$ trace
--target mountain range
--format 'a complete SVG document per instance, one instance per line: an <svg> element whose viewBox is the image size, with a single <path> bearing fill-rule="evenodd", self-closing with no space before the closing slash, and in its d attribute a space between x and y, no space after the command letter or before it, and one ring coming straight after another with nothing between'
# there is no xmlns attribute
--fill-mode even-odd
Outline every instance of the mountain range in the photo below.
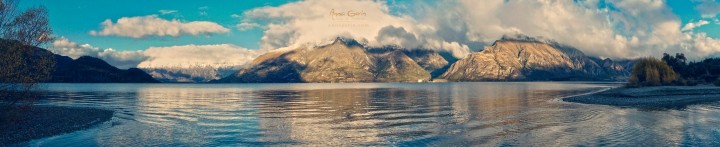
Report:
<svg viewBox="0 0 720 147"><path fill-rule="evenodd" d="M119 69L100 59L88 56L83 56L74 60L70 57L58 55L56 53L55 57L55 69L51 75L51 80L46 81L52 83L158 83L160 82L138 68L130 68L126 70Z"/></svg>
<svg viewBox="0 0 720 147"><path fill-rule="evenodd" d="M608 59L602 60L596 57L591 57L576 49L568 46L562 45L553 41L545 41L538 39L522 36L516 36L510 37L506 36L496 42L482 51L473 53L462 59L456 62L443 74L439 78L451 81L612 81L625 80L629 76L633 62L630 60L622 60L618 62Z"/></svg>
<svg viewBox="0 0 720 147"><path fill-rule="evenodd" d="M137 83L182 82L249 83L294 83L298 82L321 83L382 82L475 81L623 81L628 79L634 60L621 60L603 59L586 55L578 49L552 41L519 35L503 37L481 51L472 53L463 58L458 59L446 52L422 49L403 49L395 47L373 48L365 46L351 39L338 38L325 45L315 46L303 46L298 48L270 51L258 57L242 69L234 68L220 68L199 66L190 68L132 68L125 70L119 69L98 58L84 56L74 60L66 56L54 54L55 67L51 79L45 82L92 83ZM45 49L34 47L39 52L50 52ZM1 40L5 43L13 43L6 40Z"/></svg>
<svg viewBox="0 0 720 147"><path fill-rule="evenodd" d="M306 82L316 83L375 82L423 82L435 80L440 81L617 81L626 80L634 63L634 60L620 60L604 59L588 56L579 50L553 41L547 41L525 36L519 35L504 37L482 51L473 53L461 59L457 59L442 52L416 49L412 50L389 47L385 48L368 48L353 40L338 38L329 44L316 47L301 47L296 49L272 51L258 57L247 67L229 76L211 82L232 83L283 83Z"/></svg>
<svg viewBox="0 0 720 147"><path fill-rule="evenodd" d="M213 82L222 82L233 83L237 82L246 83L277 83L300 82L327 83L370 82L408 82L429 81L431 78L431 72L445 67L448 63L441 55L434 51L411 51L392 48L367 48L353 40L345 40L339 38L329 44L316 47L304 47L292 50L285 50L273 51L260 56L253 61L250 66L234 74Z"/></svg>
<svg viewBox="0 0 720 147"><path fill-rule="evenodd" d="M149 74L154 78L162 82L167 83L199 83L208 82L212 80L217 80L223 77L226 77L238 71L242 67L219 67L221 68L210 66L192 66L190 67L157 67L147 68L149 67L139 68L141 69Z"/></svg>
<svg viewBox="0 0 720 147"><path fill-rule="evenodd" d="M5 51L22 51L23 53L19 59L24 61L26 63L31 63L34 61L42 62L37 59L47 57L48 62L52 62L53 68L50 72L50 78L42 82L56 83L157 83L159 82L143 71L136 68L132 68L125 70L117 68L98 58L87 56L83 56L73 60L72 58L65 56L55 54L45 49L33 46L24 45L18 41L2 39L0 39L0 50ZM34 74L38 72L34 70L41 67L29 67L27 68L18 68L17 73L28 74ZM20 50L14 49L9 47L21 47L25 49ZM34 66L34 64L29 65L27 64L23 66ZM2 77L5 78L15 78L13 77Z"/></svg>

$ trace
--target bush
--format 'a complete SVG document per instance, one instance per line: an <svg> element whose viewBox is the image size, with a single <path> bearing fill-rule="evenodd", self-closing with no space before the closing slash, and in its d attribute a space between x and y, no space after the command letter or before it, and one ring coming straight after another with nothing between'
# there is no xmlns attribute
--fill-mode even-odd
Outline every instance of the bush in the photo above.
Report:
<svg viewBox="0 0 720 147"><path fill-rule="evenodd" d="M681 86L688 86L688 83L689 81L683 78L679 78L673 82L672 81L672 85Z"/></svg>
<svg viewBox="0 0 720 147"><path fill-rule="evenodd" d="M655 58L650 57L648 58L643 58L638 61L633 68L630 79L628 82L627 86L631 87L652 86L672 85L673 83L677 83L677 75L670 66L669 66L664 62Z"/></svg>
<svg viewBox="0 0 720 147"><path fill-rule="evenodd" d="M700 81L694 79L690 79L690 81L689 79L685 85L686 86L696 86L701 83L700 82Z"/></svg>
<svg viewBox="0 0 720 147"><path fill-rule="evenodd" d="M701 83L700 82L700 81L691 78L687 78L689 79L679 77L674 81L673 80L672 85L681 86L696 86Z"/></svg>

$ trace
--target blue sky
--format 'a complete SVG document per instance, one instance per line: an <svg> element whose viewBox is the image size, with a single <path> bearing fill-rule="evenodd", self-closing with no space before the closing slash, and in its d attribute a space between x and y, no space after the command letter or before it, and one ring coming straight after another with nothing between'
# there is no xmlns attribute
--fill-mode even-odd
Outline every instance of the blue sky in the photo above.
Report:
<svg viewBox="0 0 720 147"><path fill-rule="evenodd" d="M237 14L241 15L245 11L255 8L267 6L277 6L297 0L266 0L262 1L246 0L219 0L207 1L185 0L135 0L113 1L81 0L68 1L64 0L27 0L21 2L21 7L27 7L41 5L46 6L49 10L52 27L56 35L69 38L76 42L88 43L101 48L113 48L119 50L138 50L145 49L151 46L166 46L190 44L214 44L229 43L252 49L258 48L258 43L263 33L261 29L254 29L242 31L233 28L242 18L234 18L230 15ZM175 18L186 21L212 21L232 29L231 33L216 35L209 37L184 36L173 38L138 39L118 37L104 37L92 36L87 33L92 30L98 30L101 22L107 19L116 20L122 17L143 16L157 14L162 18L169 19ZM683 24L701 19L701 14L694 8L697 4L689 0L669 0L668 4L676 15L682 20ZM707 32L710 37L720 38L720 25L710 24L699 27L694 31ZM177 10L175 14L160 15L160 10ZM392 1L388 4L410 4L410 2ZM391 7L391 11L406 11L401 8ZM201 10L207 12L207 15L200 15ZM201 7L208 7L204 10Z"/></svg>
<svg viewBox="0 0 720 147"><path fill-rule="evenodd" d="M52 27L56 36L63 37L60 46L52 45L50 51L73 57L84 55L97 56L117 66L129 67L177 62L172 60L155 60L161 57L145 52L150 49L169 51L218 50L236 52L243 59L235 59L218 56L200 56L195 52L162 57L183 59L184 64L203 62L210 64L230 63L243 64L268 50L287 47L340 36L363 40L370 46L384 46L391 45L403 48L420 48L447 51L460 58L474 51L480 50L505 34L521 33L531 36L540 36L576 47L590 55L614 58L633 58L647 56L657 56L664 52L685 52L696 58L720 55L720 22L717 15L720 11L720 0L576 0L572 1L556 0L489 0L485 1L467 0L451 0L445 1L423 0L414 1L392 0L388 1L282 0L255 1L251 0L218 0L208 1L186 0L136 0L114 1L80 0L24 0L19 4L24 8L41 5L48 8ZM359 28L316 27L318 24L331 26L335 23L326 19L331 9L361 11L370 14L360 23L366 26ZM123 26L118 22L120 18L142 20L138 22L183 23L175 28L185 28L178 34L162 34L173 31L168 27L134 23L133 27ZM133 37L134 29L152 27L155 32ZM109 31L101 35L91 35L91 31ZM204 61L211 57L218 61ZM100 24L109 19L111 24ZM240 30L240 25L251 26ZM161 11L172 12L164 15ZM111 48L111 52L102 53Z"/></svg>
<svg viewBox="0 0 720 147"><path fill-rule="evenodd" d="M697 21L703 19L699 11L695 9L696 6L701 4L695 3L689 0L671 0L667 1L668 5L672 8L672 12L676 14L682 20L682 24L686 24L689 22ZM695 31L700 32L706 32L711 37L716 38L720 38L720 25L716 24L710 24L698 27Z"/></svg>
<svg viewBox="0 0 720 147"><path fill-rule="evenodd" d="M52 27L56 36L63 36L76 42L87 43L100 48L112 48L118 50L141 50L153 46L166 46L192 44L219 44L228 43L249 48L257 48L259 40L263 30L257 29L242 31L233 28L243 18L232 18L232 14L241 14L245 11L253 8L267 6L277 6L286 3L291 0L274 0L264 1L244 0L240 1L234 0L218 0L208 1L186 0L134 0L112 1L84 0L26 0L21 2L22 7L42 5L48 8ZM145 16L148 15L158 15L162 18L169 19L178 19L184 21L212 21L231 29L231 33L215 35L208 37L185 36L147 39L137 39L111 36L107 37L93 36L89 35L88 31L100 29L100 23L108 19L115 21L122 17ZM159 10L177 10L176 13L165 15L160 14ZM205 11L207 15L201 15L200 11ZM202 10L201 7L208 7Z"/></svg>

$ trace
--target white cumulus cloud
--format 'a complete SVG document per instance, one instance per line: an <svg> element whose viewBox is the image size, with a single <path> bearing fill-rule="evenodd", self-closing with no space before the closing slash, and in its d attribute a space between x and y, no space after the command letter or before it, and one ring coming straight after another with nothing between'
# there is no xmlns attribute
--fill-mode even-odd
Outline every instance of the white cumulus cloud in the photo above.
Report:
<svg viewBox="0 0 720 147"><path fill-rule="evenodd" d="M74 59L76 59L82 56L94 56L98 55L96 53L100 51L100 49L89 44L82 44L80 45L67 39L68 38L61 37L61 38L54 41L49 49L51 51L54 53L70 57Z"/></svg>
<svg viewBox="0 0 720 147"><path fill-rule="evenodd" d="M240 30L243 31L252 29L258 27L260 27L260 25L256 23L252 23L245 22L241 23L235 26Z"/></svg>
<svg viewBox="0 0 720 147"><path fill-rule="evenodd" d="M305 44L320 44L337 37L352 38L366 44L370 47L377 47L394 46L402 48L416 48L437 49L444 47L443 49L451 52L458 57L462 57L470 52L466 45L458 45L458 42L447 41L434 35L437 30L431 26L427 26L419 23L409 16L401 15L392 15L386 3L381 1L336 1L330 2L322 0L308 0L306 1L294 2L276 7L262 7L246 11L244 14L245 18L240 25L245 26L252 23L262 24L265 31L260 43L261 49L274 49ZM394 39L392 40L381 40L383 39Z"/></svg>
<svg viewBox="0 0 720 147"><path fill-rule="evenodd" d="M705 25L709 24L711 22L704 20L700 20L697 22L691 22L685 25L682 29L682 31L686 31L693 30L695 28Z"/></svg>
<svg viewBox="0 0 720 147"><path fill-rule="evenodd" d="M265 31L260 43L262 49L271 49L288 47L300 44L311 44L321 42L333 37L342 37L353 38L372 47L393 46L404 48L418 48L435 49L451 51L456 57L461 57L472 51L481 50L503 36L510 34L521 34L549 39L578 48L590 55L617 58L633 58L647 56L660 56L663 52L672 53L681 52L696 59L720 52L720 48L711 48L720 41L703 34L687 30L709 23L705 20L683 25L664 0L587 0L581 1L559 0L457 0L424 2L412 1L419 5L403 5L402 13L392 13L386 1L347 1L329 2L322 0L308 0L290 3L275 7L261 7L244 12L242 23L257 23ZM705 5L697 7L705 14L716 14L713 7Z"/></svg>
<svg viewBox="0 0 720 147"><path fill-rule="evenodd" d="M178 37L182 35L209 35L223 33L228 33L230 30L216 23L207 21L198 21L184 22L175 19L171 20L167 20L160 18L156 15L149 15L147 16L127 17L123 17L114 22L112 20L108 19L101 23L101 30L96 31L94 30L89 32L90 35L97 36L117 36L135 38L144 38L150 36L156 36L160 37L167 36Z"/></svg>
<svg viewBox="0 0 720 147"><path fill-rule="evenodd" d="M561 43L570 45L582 50L587 54L604 57L632 58L656 53L659 48L663 51L673 45L678 45L684 35L680 30L678 18L672 14L663 1L655 0L605 0L602 5L609 5L616 9L600 8L601 1L529 0L515 0L511 1L495 0L483 1L459 0L450 2L431 8L427 15L419 18L443 31L438 33L441 37L470 45L474 42L481 42L486 45L508 34L522 34L554 40ZM475 45L470 48L483 48Z"/></svg>

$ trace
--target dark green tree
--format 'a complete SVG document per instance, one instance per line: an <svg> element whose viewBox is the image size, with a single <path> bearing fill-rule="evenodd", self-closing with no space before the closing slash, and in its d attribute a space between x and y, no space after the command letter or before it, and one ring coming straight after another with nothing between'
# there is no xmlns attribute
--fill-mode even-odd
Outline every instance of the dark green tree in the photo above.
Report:
<svg viewBox="0 0 720 147"><path fill-rule="evenodd" d="M683 53L676 53L674 57L666 53L663 53L662 61L669 65L675 71L683 77L688 76L690 71L688 67L687 60L687 59Z"/></svg>

